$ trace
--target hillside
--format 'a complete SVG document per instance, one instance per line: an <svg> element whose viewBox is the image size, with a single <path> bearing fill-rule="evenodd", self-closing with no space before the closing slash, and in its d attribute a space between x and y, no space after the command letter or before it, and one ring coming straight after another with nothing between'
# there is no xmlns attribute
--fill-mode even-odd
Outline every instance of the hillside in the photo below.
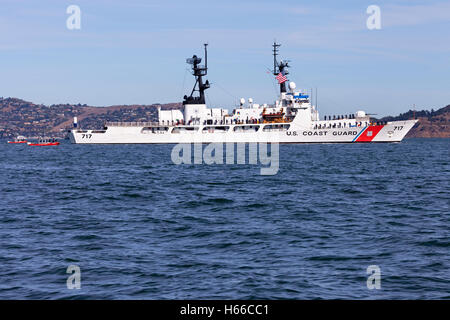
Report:
<svg viewBox="0 0 450 320"><path fill-rule="evenodd" d="M406 138L416 137L427 138L439 137L440 138L450 138L450 105L447 106L436 111L433 110L429 111L426 110L418 111L409 110L409 111L398 116L394 117L391 116L382 118L381 121L389 121L413 119L419 119L419 121L411 130L407 135Z"/></svg>
<svg viewBox="0 0 450 320"><path fill-rule="evenodd" d="M77 116L79 123L86 128L101 129L106 121L152 121L157 119L157 107L161 106L162 109L182 107L180 103L144 105L123 105L104 107L96 107L84 105L62 104L48 106L40 104L36 104L15 98L0 98L0 138L11 138L21 134L27 137L49 136L64 137L68 129L72 127L73 116Z"/></svg>
<svg viewBox="0 0 450 320"><path fill-rule="evenodd" d="M0 138L10 138L22 135L29 137L47 136L64 137L68 129L72 127L73 116L77 116L82 128L101 129L106 121L157 121L157 109L159 105L163 109L182 107L181 103L142 105L121 105L105 107L96 107L78 104L60 104L48 106L40 104L36 104L15 98L0 98ZM450 105L435 111L411 111L395 116L385 117L379 120L387 121L402 120L417 118L419 121L406 137L450 137Z"/></svg>

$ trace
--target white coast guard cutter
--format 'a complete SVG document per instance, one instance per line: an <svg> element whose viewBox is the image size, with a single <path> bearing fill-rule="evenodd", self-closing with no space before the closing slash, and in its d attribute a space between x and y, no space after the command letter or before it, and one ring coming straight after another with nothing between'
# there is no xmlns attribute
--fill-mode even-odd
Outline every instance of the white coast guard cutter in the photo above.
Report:
<svg viewBox="0 0 450 320"><path fill-rule="evenodd" d="M252 99L240 101L240 107L229 113L227 109L215 108L207 108L205 101L205 90L210 87L209 81L202 81L207 74L207 47L205 43L205 65L200 65L202 59L195 55L186 62L191 65L196 82L190 96L184 96L183 109L164 110L158 109L158 122L107 122L102 130L89 130L78 128L76 118L74 120L74 128L68 133L72 143L89 144L125 144L129 143L152 144L183 143L238 143L255 142L278 143L340 143L395 142L401 141L418 120L412 120L385 122L373 122L363 110L349 115L328 116L321 120L317 108L312 104L308 95L296 89L295 83L287 79L289 64L284 61L276 61L279 44L273 43L274 67L273 73L279 82L280 95L273 105L254 103Z"/></svg>

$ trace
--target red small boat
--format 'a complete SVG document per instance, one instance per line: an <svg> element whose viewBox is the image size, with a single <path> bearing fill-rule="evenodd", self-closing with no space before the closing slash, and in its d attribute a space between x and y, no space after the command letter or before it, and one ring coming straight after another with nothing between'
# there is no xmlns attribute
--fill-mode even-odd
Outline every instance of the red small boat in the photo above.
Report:
<svg viewBox="0 0 450 320"><path fill-rule="evenodd" d="M22 136L19 136L12 141L8 141L9 144L22 144L27 143L26 137Z"/></svg>
<svg viewBox="0 0 450 320"><path fill-rule="evenodd" d="M55 138L42 138L38 140L39 141L35 143L29 142L28 143L29 146L56 146L60 144Z"/></svg>

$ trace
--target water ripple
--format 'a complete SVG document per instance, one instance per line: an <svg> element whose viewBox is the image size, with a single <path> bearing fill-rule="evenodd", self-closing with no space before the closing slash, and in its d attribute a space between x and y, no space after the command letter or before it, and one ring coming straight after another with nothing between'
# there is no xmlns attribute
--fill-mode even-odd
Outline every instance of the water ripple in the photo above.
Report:
<svg viewBox="0 0 450 320"><path fill-rule="evenodd" d="M13 148L5 143L0 143L0 194L0 264L0 297L6 299L33 299L450 299L449 212L450 167L448 159L449 139L410 139L398 144L352 145L280 145L280 170L276 176L259 176L259 166L247 165L173 165L170 159L171 146L117 145L82 146L63 143L60 148L44 149ZM72 264L79 265L82 272L82 289L75 291L66 289L67 267ZM370 265L381 266L382 290L368 290L366 269Z"/></svg>

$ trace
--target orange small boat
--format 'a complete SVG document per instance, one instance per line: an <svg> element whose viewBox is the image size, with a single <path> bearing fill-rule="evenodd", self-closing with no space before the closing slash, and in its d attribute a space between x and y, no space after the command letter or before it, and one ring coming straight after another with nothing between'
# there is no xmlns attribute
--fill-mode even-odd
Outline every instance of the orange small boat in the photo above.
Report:
<svg viewBox="0 0 450 320"><path fill-rule="evenodd" d="M19 136L12 141L8 141L9 144L22 144L27 143L26 137L22 136Z"/></svg>
<svg viewBox="0 0 450 320"><path fill-rule="evenodd" d="M55 138L42 138L38 140L39 141L35 143L29 142L28 143L29 146L56 146L60 144Z"/></svg>

